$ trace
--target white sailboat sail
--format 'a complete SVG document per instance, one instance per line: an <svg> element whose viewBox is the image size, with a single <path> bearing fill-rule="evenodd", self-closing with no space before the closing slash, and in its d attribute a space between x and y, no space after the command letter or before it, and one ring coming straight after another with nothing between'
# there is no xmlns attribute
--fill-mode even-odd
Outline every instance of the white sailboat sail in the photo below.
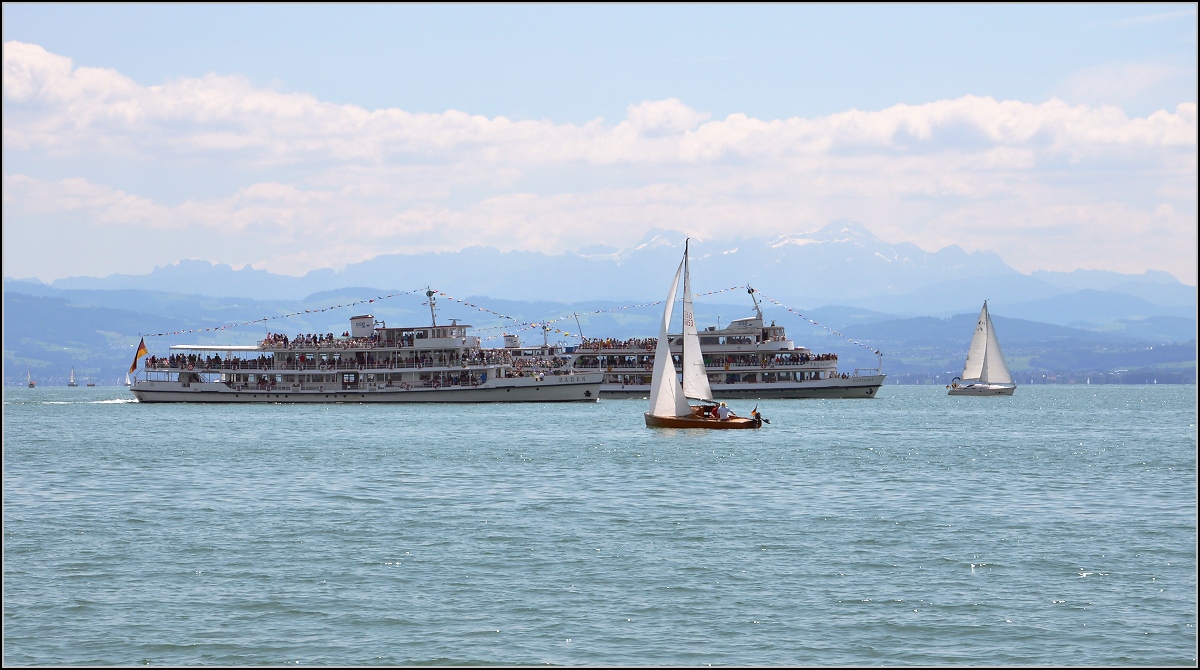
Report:
<svg viewBox="0 0 1200 670"><path fill-rule="evenodd" d="M990 315L986 300L980 313L961 377L964 382L979 382L985 384L1012 384L1012 377L1002 353Z"/></svg>
<svg viewBox="0 0 1200 670"><path fill-rule="evenodd" d="M666 301L659 335L656 347L650 399L649 414L656 416L688 416L691 412L681 384L677 379L669 344L668 330L673 310L673 306L681 274L684 270L684 261L681 261L671 285Z"/></svg>
<svg viewBox="0 0 1200 670"><path fill-rule="evenodd" d="M979 316L976 327L971 341L961 377L962 380L980 380L984 374L987 354L988 332L990 328L990 320L987 309L986 300Z"/></svg>
<svg viewBox="0 0 1200 670"><path fill-rule="evenodd" d="M684 397L693 399L712 402L713 397L702 355L694 314L688 259L687 244L685 241L685 251L683 265L684 291L683 300L683 319L682 382Z"/></svg>
<svg viewBox="0 0 1200 670"><path fill-rule="evenodd" d="M986 353L980 380L986 383L997 384L1012 384L1012 378L1001 351L1000 347L985 301L983 315L986 320L987 339L985 349Z"/></svg>

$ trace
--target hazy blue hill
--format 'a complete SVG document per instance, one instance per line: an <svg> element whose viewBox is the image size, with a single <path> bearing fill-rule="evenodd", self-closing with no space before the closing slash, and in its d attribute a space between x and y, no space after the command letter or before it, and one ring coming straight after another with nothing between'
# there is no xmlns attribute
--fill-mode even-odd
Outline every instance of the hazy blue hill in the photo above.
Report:
<svg viewBox="0 0 1200 670"><path fill-rule="evenodd" d="M1066 290L1071 291L1089 288L1097 290L1109 290L1121 284L1129 283L1147 286L1168 286L1180 283L1174 276L1166 272L1150 270L1140 274L1125 274L1112 271L1079 269L1068 272L1050 271L1034 271L1031 276Z"/></svg>
<svg viewBox="0 0 1200 670"><path fill-rule="evenodd" d="M978 317L977 313L956 315L944 318L934 317L918 317L894 319L847 327L842 333L857 340L871 342L886 351L897 352L917 349L948 352L965 356ZM1101 332L998 316L993 313L992 320L1004 351L1051 346L1058 347L1067 345L1088 347L1117 345L1131 342L1123 333Z"/></svg>
<svg viewBox="0 0 1200 670"><path fill-rule="evenodd" d="M1128 347L1113 349L1064 348L1050 352L1044 352L1030 358L1029 370L1092 370L1110 372L1120 369L1150 369L1157 368L1167 371L1177 371L1189 364L1193 380L1195 369L1195 341L1187 343L1157 345L1146 347ZM1161 375L1165 381L1167 375Z"/></svg>
<svg viewBox="0 0 1200 670"><path fill-rule="evenodd" d="M1046 299L1063 293L1062 289L1057 288L1037 278L1015 273L1007 273L1002 275L972 276L945 278L914 291L895 295L879 295L849 302L855 305L870 309L912 316L924 315L947 316L974 309L977 313L986 298L995 309L1002 309L1007 305L1023 303L1035 299Z"/></svg>
<svg viewBox="0 0 1200 670"><path fill-rule="evenodd" d="M1184 343L1197 340L1197 320L1192 318L1168 317L1149 317L1142 319L1120 319L1110 322L1100 329L1106 332L1118 332L1130 339L1138 339L1150 342L1169 343Z"/></svg>
<svg viewBox="0 0 1200 670"><path fill-rule="evenodd" d="M1180 283L1160 283L1125 281L1113 285L1107 290L1134 296L1155 304L1167 306L1184 306L1190 308L1194 314L1197 307L1197 287L1185 285Z"/></svg>
<svg viewBox="0 0 1200 670"><path fill-rule="evenodd" d="M832 305L811 309L799 309L801 314L813 320L838 330L843 330L854 326L891 320L901 318L898 314L853 307ZM763 306L764 316L774 316L776 308L768 303ZM787 306L797 309L793 304Z"/></svg>
<svg viewBox="0 0 1200 670"><path fill-rule="evenodd" d="M217 297L234 296L256 299L297 299L311 292L304 287L312 281L246 267L235 271L227 264L212 264L206 261L185 259L171 265L157 267L148 275L133 275L115 274L104 278L74 277L57 280L50 284L56 289L104 289L111 290L130 289L151 290L189 294L200 294ZM324 274L320 271L311 274L315 280Z"/></svg>
<svg viewBox="0 0 1200 670"><path fill-rule="evenodd" d="M1111 290L1103 291L1084 289L1067 294L1062 294L1035 301L1003 305L1003 313L1013 317L1062 325L1076 325L1082 327L1098 327L1116 320L1137 320L1149 317L1172 317L1187 318L1195 316L1195 308L1190 306L1162 306L1128 294ZM990 303L994 314L1001 308L998 304Z"/></svg>
<svg viewBox="0 0 1200 670"><path fill-rule="evenodd" d="M42 385L65 385L72 365L81 384L91 381L100 384L112 384L123 380L138 342L138 333L174 325L171 321L127 310L71 305L67 299L5 292L4 297L4 371L6 384L24 383L26 367L30 369L35 380Z"/></svg>

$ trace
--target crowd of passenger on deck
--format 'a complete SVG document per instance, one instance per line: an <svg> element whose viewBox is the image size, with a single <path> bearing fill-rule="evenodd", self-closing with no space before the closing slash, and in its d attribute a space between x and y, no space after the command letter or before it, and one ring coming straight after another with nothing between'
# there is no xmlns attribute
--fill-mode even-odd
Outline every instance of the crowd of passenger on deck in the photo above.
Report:
<svg viewBox="0 0 1200 670"><path fill-rule="evenodd" d="M332 333L320 334L299 334L294 338L289 338L286 334L268 333L262 342L263 347L273 349L284 348L284 349L337 348L369 347L375 345L380 339L374 331L369 337L351 337L349 332L344 332L341 336L336 338Z"/></svg>
<svg viewBox="0 0 1200 670"><path fill-rule="evenodd" d="M582 349L604 350L619 349L630 349L634 348L641 349L652 348L657 344L657 339L652 339L648 338L644 339L633 338L624 340L620 340L613 338L584 338L579 346Z"/></svg>
<svg viewBox="0 0 1200 670"><path fill-rule="evenodd" d="M434 352L421 352L402 357L372 352L307 354L303 353L274 356L260 355L255 359L243 359L235 356L223 360L220 355L174 354L167 357L147 356L145 364L146 369L268 369L291 370L340 370L374 368L420 368L438 366L513 364L513 358L509 352L501 350L473 349L450 355ZM563 365L561 360L553 368Z"/></svg>
<svg viewBox="0 0 1200 670"><path fill-rule="evenodd" d="M837 354L815 354L803 353L779 354L763 359L756 353L716 355L704 354L705 368L714 369L726 366L749 367L769 365L774 366L798 365L815 361L837 361ZM581 368L607 368L614 369L642 367L648 369L652 366L654 355L627 355L600 354L596 355L580 355L576 361L575 366ZM678 364L678 356L674 354L673 358Z"/></svg>
<svg viewBox="0 0 1200 670"><path fill-rule="evenodd" d="M147 369L189 368L214 369L228 368L245 369L271 369L271 357L262 354L255 359L242 359L236 356L223 360L219 354L203 356L196 354L174 354L167 357L148 356L145 365Z"/></svg>

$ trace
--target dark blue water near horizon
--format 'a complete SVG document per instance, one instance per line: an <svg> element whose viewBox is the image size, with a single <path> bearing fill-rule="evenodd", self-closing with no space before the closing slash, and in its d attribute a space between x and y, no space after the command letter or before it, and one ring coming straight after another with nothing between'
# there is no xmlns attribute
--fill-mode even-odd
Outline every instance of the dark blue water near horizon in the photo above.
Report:
<svg viewBox="0 0 1200 670"><path fill-rule="evenodd" d="M288 406L145 405L131 402L125 388L5 389L4 394L4 664L9 665L517 665L1197 665L1197 469L1196 386L1025 386L1012 398L950 398L941 387L886 386L875 400L763 401L759 408L773 423L761 430L702 432L646 429L641 400L608 400L586 405ZM734 401L733 408L746 414L754 402Z"/></svg>

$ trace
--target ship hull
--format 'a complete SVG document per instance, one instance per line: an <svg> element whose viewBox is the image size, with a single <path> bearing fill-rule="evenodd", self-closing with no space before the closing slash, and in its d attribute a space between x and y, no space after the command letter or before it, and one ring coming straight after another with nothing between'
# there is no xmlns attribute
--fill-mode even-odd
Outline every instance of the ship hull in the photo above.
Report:
<svg viewBox="0 0 1200 670"><path fill-rule="evenodd" d="M819 382L784 382L741 384L713 384L711 388L714 399L837 399L874 398L883 383L886 375L874 375L837 379L823 380ZM601 398L640 398L649 397L650 384L635 385L603 384L600 388Z"/></svg>
<svg viewBox="0 0 1200 670"><path fill-rule="evenodd" d="M140 381L130 389L139 402L150 403L188 402L197 403L483 403L506 402L595 402L600 398L598 375L593 375L591 380L570 381L570 377L548 377L542 381L526 378L499 380L475 387L407 388L402 387L282 389L233 388L222 382L192 383L186 386L178 382L162 381Z"/></svg>

